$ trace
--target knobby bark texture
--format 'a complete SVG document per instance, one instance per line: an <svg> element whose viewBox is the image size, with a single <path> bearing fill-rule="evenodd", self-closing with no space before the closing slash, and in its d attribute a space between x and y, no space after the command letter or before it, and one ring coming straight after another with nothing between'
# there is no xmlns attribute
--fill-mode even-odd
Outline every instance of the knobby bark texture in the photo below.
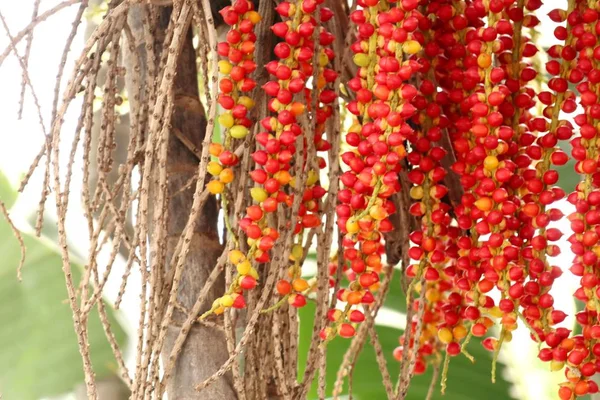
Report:
<svg viewBox="0 0 600 400"><path fill-rule="evenodd" d="M174 107L170 125L165 128L169 130L166 159L167 181L167 216L166 259L171 260L175 254L175 249L187 223L194 196L194 185L190 185L197 177L198 156L190 150L190 144L196 149L201 150L207 127L206 113L199 97L196 55L192 41L192 29L191 24L185 34L185 39L178 59L173 89L174 93ZM194 384L211 376L229 358L224 333L218 326L193 324L182 348L166 390L170 398L186 400L190 399L236 399L230 374L225 374L203 391L199 392L194 389ZM187 317L185 311L192 308L223 250L219 240L217 222L218 211L215 198L210 196L198 217L191 240L189 252L184 262L177 298L178 306L169 325L162 357L167 364L175 342ZM145 35L143 6L133 6L129 12L128 21L136 41L135 54L129 54L125 57L137 57L141 62L141 70L146 72L147 47L152 46L159 59L172 11L171 7L162 7L151 35ZM210 308L211 300L222 294L224 285L222 275L212 287L201 307L201 313ZM141 82L145 81L145 75L142 71ZM161 188L150 188L155 192ZM130 93L137 90L131 87ZM171 271L165 270L166 275Z"/></svg>

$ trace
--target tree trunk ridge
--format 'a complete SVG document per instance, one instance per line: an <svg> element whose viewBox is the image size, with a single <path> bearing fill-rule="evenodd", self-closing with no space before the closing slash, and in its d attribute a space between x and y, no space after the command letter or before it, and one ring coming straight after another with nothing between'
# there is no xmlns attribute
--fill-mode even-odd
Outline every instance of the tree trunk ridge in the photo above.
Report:
<svg viewBox="0 0 600 400"><path fill-rule="evenodd" d="M167 214L167 266L172 257L178 240L186 224L192 204L195 184L189 185L196 175L199 161L174 134L175 129L197 148L201 150L207 124L205 112L199 98L195 50L192 43L192 30L190 26L178 63L174 85L174 108L171 123L167 154ZM226 374L201 392L195 390L195 385L213 374L229 358L223 330L196 324L192 328L182 349L166 391L169 399L186 400L237 399L230 374ZM222 246L219 241L217 222L218 211L215 197L210 197L199 216L185 262L177 297L179 304L184 309L191 309L222 251ZM146 43L143 25L143 6L137 5L131 7L128 20L137 45L136 50L141 61L142 73L147 71ZM167 360L186 316L181 310L175 310L162 352L163 359ZM164 33L167 29L172 8L163 6L153 33L155 51L160 54ZM223 290L222 277L209 292L208 299L218 298ZM202 312L210 308L210 300L203 305ZM139 82L146 81L143 75Z"/></svg>

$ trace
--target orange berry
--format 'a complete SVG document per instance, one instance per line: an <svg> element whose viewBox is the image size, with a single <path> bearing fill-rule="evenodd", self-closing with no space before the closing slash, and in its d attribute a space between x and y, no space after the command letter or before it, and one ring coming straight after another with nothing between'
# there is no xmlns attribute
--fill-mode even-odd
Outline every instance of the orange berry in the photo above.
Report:
<svg viewBox="0 0 600 400"><path fill-rule="evenodd" d="M466 337L468 332L465 326L463 325L458 325L454 327L452 333L454 337L456 340L460 340Z"/></svg>
<svg viewBox="0 0 600 400"><path fill-rule="evenodd" d="M288 281L284 280L281 280L277 282L276 287L278 293L283 296L288 294L292 291L292 286Z"/></svg>
<svg viewBox="0 0 600 400"><path fill-rule="evenodd" d="M558 391L559 397L561 400L571 400L572 398L573 393L572 389L566 386L562 386Z"/></svg>
<svg viewBox="0 0 600 400"><path fill-rule="evenodd" d="M483 197L474 202L474 204L479 210L484 211L489 211L493 208L493 204L492 200L488 197Z"/></svg>
<svg viewBox="0 0 600 400"><path fill-rule="evenodd" d="M477 61L479 67L483 69L488 68L490 67L492 63L492 59L490 55L486 53L483 53L478 56Z"/></svg>
<svg viewBox="0 0 600 400"><path fill-rule="evenodd" d="M360 304L363 296L361 292L355 291L351 291L353 292L349 292L347 296L347 301L348 303L353 305Z"/></svg>
<svg viewBox="0 0 600 400"><path fill-rule="evenodd" d="M211 143L209 147L209 152L211 156L218 157L223 151L223 147L221 144L217 143Z"/></svg>
<svg viewBox="0 0 600 400"><path fill-rule="evenodd" d="M296 117L304 113L306 108L304 104L297 102L293 102L291 105L290 112Z"/></svg>
<svg viewBox="0 0 600 400"><path fill-rule="evenodd" d="M297 278L292 282L292 286L295 292L302 292L306 290L309 286L307 281L306 280L301 278Z"/></svg>
<svg viewBox="0 0 600 400"><path fill-rule="evenodd" d="M226 184L232 182L234 179L234 175L233 171L229 168L224 168L219 175L219 179L222 183Z"/></svg>
<svg viewBox="0 0 600 400"><path fill-rule="evenodd" d="M588 393L589 385L587 381L580 381L575 384L575 386L574 391L577 396L583 396L587 394Z"/></svg>
<svg viewBox="0 0 600 400"><path fill-rule="evenodd" d="M280 171L278 171L274 176L274 177L280 184L281 186L286 185L290 182L292 178L289 172L284 170Z"/></svg>

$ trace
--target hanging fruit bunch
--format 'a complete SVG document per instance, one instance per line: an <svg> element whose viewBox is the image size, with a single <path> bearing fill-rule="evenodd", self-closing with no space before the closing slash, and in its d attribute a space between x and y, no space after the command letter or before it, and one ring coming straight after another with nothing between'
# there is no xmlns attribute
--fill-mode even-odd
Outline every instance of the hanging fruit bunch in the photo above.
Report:
<svg viewBox="0 0 600 400"><path fill-rule="evenodd" d="M238 157L234 152L234 143L245 138L253 124L247 115L256 103L248 95L256 86L256 82L251 76L257 67L254 58L256 38L255 27L261 20L260 15L255 11L253 2L248 0L236 0L231 6L227 6L220 11L224 21L230 28L226 35L226 40L218 44L218 54L223 58L218 63L220 77L218 102L222 110L218 118L219 125L224 129L222 143L211 143L209 152L216 159L208 163L207 170L214 178L206 185L209 193L221 195L223 209L228 209L226 186L235 179L234 169L239 163ZM245 301L242 291L255 288L258 275L251 263L252 254L245 254L238 249L233 249L228 256L228 261L235 266L237 273L233 283L225 295L214 301L211 310L203 315L204 318L211 313L221 314L228 307L245 308ZM257 218L260 210L250 210L254 218ZM229 218L224 218L230 232Z"/></svg>
<svg viewBox="0 0 600 400"><path fill-rule="evenodd" d="M580 286L574 294L575 298L584 303L584 310L575 315L577 322L581 327L583 333L569 337L550 337L554 341L548 344L552 349L552 364L555 370L565 365L565 374L567 381L562 384L558 394L562 400L599 392L598 385L591 378L597 371L600 351L596 342L600 333L598 314L600 310L598 279L599 267L598 262L599 204L598 145L598 121L599 113L598 98L600 87L598 41L599 35L598 8L595 2L571 2L568 12L555 10L553 17L561 22L566 19L566 28L554 32L556 36L567 40L566 46L560 50L554 49L549 53L563 60L552 85L557 93L555 97L563 103L555 106L566 112L575 112L575 94L568 89L568 84L575 84L582 110L574 117L576 128L569 123L552 120L551 127L557 129L563 128L564 135L570 137L574 129L578 134L572 141L572 155L575 162L575 170L582 178L575 191L568 196L568 200L575 208L575 212L568 216L573 234L568 239L575 257L570 271L580 278ZM550 359L549 350L544 348L546 358Z"/></svg>
<svg viewBox="0 0 600 400"><path fill-rule="evenodd" d="M408 366L407 375L424 373L429 364L442 369L444 383L450 358L461 355L472 358L467 349L473 337L493 353L492 378L500 349L520 326L540 345L539 358L567 376L558 393L563 400L599 392L593 377L600 354L598 243L600 234L599 143L600 50L598 46L600 5L591 0L568 0L568 10L556 9L549 13L557 43L547 50L548 61L541 68L537 58L542 52L532 37L540 27L541 0L358 0L349 16L354 42L349 46L356 73L341 83L334 66L335 37L327 28L336 15L319 0L280 1L275 8L278 19L272 25L274 59L263 66L269 78L260 84L267 99L255 138L256 150L248 155L250 184L242 194L228 194L227 184L233 181L240 161L233 152L235 141L245 138L253 124L247 115L255 102L249 95L254 86L256 26L261 21L251 1L238 0L220 12L230 29L220 46L219 125L224 128L223 144L211 144L208 191L226 199L249 193L252 200L239 222L245 244L232 246L228 261L238 271L229 290L212 305L211 313L245 306L244 291L258 286L258 265L270 265L280 253L286 254L285 269L264 269L277 277L274 292L279 296L273 309L287 303L296 309L304 306L317 281L303 276L302 264L327 212L324 199L336 196L335 219L341 247L326 267L335 301L328 302L328 325L319 332L324 345L338 336L352 338L374 308L386 266L385 234L407 228L394 226L390 218L401 208L417 222L415 231L403 233L407 251L403 268L412 318L393 355ZM565 199L576 208L568 217L573 233L568 240L575 258L570 270L582 284L573 296L586 307L575 316L583 332L577 335L561 325L567 314L554 308L553 284L564 272L551 260L562 252L557 243L565 233L550 225L564 218L558 202ZM343 99L349 126L342 136L340 190L328 192L321 184L327 166L322 153L332 149L327 133L339 99ZM558 171L570 158L558 145L569 145L581 181L570 195L558 186ZM400 175L404 175L409 196L401 197ZM343 273L349 282L340 288L336 277ZM290 242L284 244L280 236L291 230Z"/></svg>
<svg viewBox="0 0 600 400"><path fill-rule="evenodd" d="M356 76L348 82L348 87L356 94L356 99L348 104L348 110L354 117L354 121L346 136L346 143L353 149L341 155L342 161L348 168L340 177L344 188L337 193L340 204L337 209L338 226L345 235L343 241L343 257L354 273L354 278L346 288L340 289L336 296L346 304L345 309L331 312L330 317L334 325L322 332L322 338L329 340L337 333L345 337L353 337L355 330L353 324L365 319L358 307L374 302L373 292L379 284L381 268L381 256L383 252L383 234L392 228L388 216L396 211L394 205L388 198L399 191L398 173L400 169L400 162L406 155L404 142L412 130L407 121L416 111L411 102L418 90L409 82L421 66L415 61L407 58L421 51L422 35L415 32L422 17L416 9L417 1L393 2L368 0L357 2L362 9L354 11L350 17L357 27L357 39L351 47L354 62L358 68Z"/></svg>
<svg viewBox="0 0 600 400"><path fill-rule="evenodd" d="M290 265L285 278L278 281L276 288L278 294L288 299L289 304L295 307L302 307L306 302L305 296L313 289L313 285L302 277L302 264L306 255L303 241L306 232L321 225L320 202L326 192L320 183L320 171L326 167L326 160L321 156L316 156L316 152L326 152L332 147L324 136L328 118L333 114L332 104L338 96L332 88L338 74L331 68L334 57L331 45L335 38L323 25L333 17L331 10L322 6L323 1L305 1L294 3L293 7L280 4L276 9L283 21L272 26L273 33L287 45L295 46L298 57L298 62L292 56L286 64L286 59L270 62L266 67L270 74L280 78L288 78L288 68L291 75L303 82L301 92L290 91L290 87L285 80L279 80L273 87L270 109L275 113L281 107L291 102L293 97L302 97L308 107L296 102L296 107L304 107L306 114L311 121L311 132L303 132L299 151L302 155L295 166L300 173L290 179L290 188L302 197L298 210L294 230L293 245L290 256ZM307 83L313 77L313 87L309 89ZM292 206L294 194L289 197L288 205ZM286 73L281 77L280 68L285 68Z"/></svg>

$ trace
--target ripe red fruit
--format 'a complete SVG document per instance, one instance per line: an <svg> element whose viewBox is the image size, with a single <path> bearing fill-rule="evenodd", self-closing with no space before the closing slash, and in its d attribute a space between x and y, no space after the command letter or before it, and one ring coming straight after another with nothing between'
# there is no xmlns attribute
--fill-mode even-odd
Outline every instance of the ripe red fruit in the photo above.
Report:
<svg viewBox="0 0 600 400"><path fill-rule="evenodd" d="M359 323L364 321L365 320L365 316L364 315L361 311L357 310L352 310L354 311L351 311L349 319L352 322Z"/></svg>
<svg viewBox="0 0 600 400"><path fill-rule="evenodd" d="M256 285L257 284L256 279L248 275L246 275L241 279L240 283L240 287L245 290L249 290L253 289Z"/></svg>
<svg viewBox="0 0 600 400"><path fill-rule="evenodd" d="M339 335L344 338L350 338L354 336L355 334L355 328L351 325L346 323L342 323L338 329L339 331Z"/></svg>
<svg viewBox="0 0 600 400"><path fill-rule="evenodd" d="M288 303L292 306L296 308L300 308L306 305L306 298L301 294L295 293L297 294L292 294L288 299Z"/></svg>

